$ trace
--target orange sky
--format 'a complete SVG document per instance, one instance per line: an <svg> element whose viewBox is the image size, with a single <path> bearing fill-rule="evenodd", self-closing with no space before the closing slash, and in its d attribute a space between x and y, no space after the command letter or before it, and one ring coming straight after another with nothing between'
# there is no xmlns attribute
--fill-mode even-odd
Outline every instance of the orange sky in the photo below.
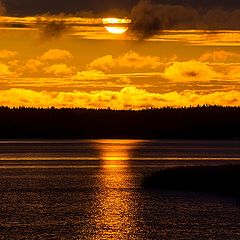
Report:
<svg viewBox="0 0 240 240"><path fill-rule="evenodd" d="M212 104L234 106L240 106L240 30L168 30L162 31L145 40L139 40L128 32L118 35L107 32L100 18L83 18L56 16L18 18L14 17L0 17L0 105L10 106L57 107L85 107L89 108L138 109L153 107L173 106L174 107L207 104Z"/></svg>

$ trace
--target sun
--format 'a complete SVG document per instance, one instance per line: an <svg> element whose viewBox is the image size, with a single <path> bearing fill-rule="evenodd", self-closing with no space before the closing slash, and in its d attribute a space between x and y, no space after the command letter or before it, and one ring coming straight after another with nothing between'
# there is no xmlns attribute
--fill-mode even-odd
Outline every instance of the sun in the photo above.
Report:
<svg viewBox="0 0 240 240"><path fill-rule="evenodd" d="M105 26L105 28L109 33L116 34L121 34L125 33L128 29L128 27L109 27Z"/></svg>
<svg viewBox="0 0 240 240"><path fill-rule="evenodd" d="M121 34L125 33L128 29L128 27L131 22L131 20L126 18L121 19L119 18L103 18L102 21L106 30L110 33L115 34Z"/></svg>

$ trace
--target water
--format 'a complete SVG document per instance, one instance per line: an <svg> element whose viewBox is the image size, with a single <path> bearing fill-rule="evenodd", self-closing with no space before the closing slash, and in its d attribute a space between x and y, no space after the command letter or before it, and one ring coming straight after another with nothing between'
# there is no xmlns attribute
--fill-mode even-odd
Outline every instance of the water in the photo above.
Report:
<svg viewBox="0 0 240 240"><path fill-rule="evenodd" d="M184 165L211 165L240 163L240 141L161 141L123 140L83 140L81 141L0 141L0 239L102 239L141 239L145 240L152 239L240 239L240 210L238 202L234 198L223 197L212 194L176 192L171 191L166 192L141 188L141 180L145 175L163 168Z"/></svg>

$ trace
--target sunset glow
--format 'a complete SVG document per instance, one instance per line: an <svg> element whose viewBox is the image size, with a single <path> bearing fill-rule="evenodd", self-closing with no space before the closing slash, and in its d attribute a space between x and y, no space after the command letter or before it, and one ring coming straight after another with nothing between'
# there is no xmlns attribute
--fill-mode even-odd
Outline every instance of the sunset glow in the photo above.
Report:
<svg viewBox="0 0 240 240"><path fill-rule="evenodd" d="M103 20L102 20L106 30L111 33L116 34L121 34L125 33L128 29L128 26L131 22L131 20L129 19L109 18L103 18Z"/></svg>
<svg viewBox="0 0 240 240"><path fill-rule="evenodd" d="M95 240L206 239L240 239L240 212L237 202L240 198L239 182L240 178L240 0L201 1L191 0L6 0L0 0L0 182L1 196L0 239L78 239Z"/></svg>
<svg viewBox="0 0 240 240"><path fill-rule="evenodd" d="M113 27L107 26L109 27L105 27L108 32L115 34L121 34L125 33L128 29L127 27Z"/></svg>
<svg viewBox="0 0 240 240"><path fill-rule="evenodd" d="M121 18L113 17L106 18L92 15L48 15L33 16L10 16L6 15L0 17L1 36L0 41L1 46L0 53L0 104L12 107L17 106L40 107L84 107L88 108L141 109L151 107L161 107L168 106L177 107L202 104L214 104L232 106L240 105L240 77L239 73L240 65L240 32L238 28L214 29L201 29L185 26L181 29L159 29L150 33L144 33L147 21L138 23L141 19L134 17L125 17Z"/></svg>

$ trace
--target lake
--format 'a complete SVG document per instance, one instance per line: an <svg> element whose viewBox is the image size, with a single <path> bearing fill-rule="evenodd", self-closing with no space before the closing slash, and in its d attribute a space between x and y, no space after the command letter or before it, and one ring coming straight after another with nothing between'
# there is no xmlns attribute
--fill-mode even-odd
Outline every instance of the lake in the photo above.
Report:
<svg viewBox="0 0 240 240"><path fill-rule="evenodd" d="M235 199L212 194L165 191L145 189L141 185L142 177L163 168L180 166L203 165L236 164L240 163L240 141L197 141L165 140L108 140L85 140L19 141L0 140L0 239L62 239L66 240L73 239L144 239L172 239L176 240L197 239L240 239L240 209L239 204Z"/></svg>

